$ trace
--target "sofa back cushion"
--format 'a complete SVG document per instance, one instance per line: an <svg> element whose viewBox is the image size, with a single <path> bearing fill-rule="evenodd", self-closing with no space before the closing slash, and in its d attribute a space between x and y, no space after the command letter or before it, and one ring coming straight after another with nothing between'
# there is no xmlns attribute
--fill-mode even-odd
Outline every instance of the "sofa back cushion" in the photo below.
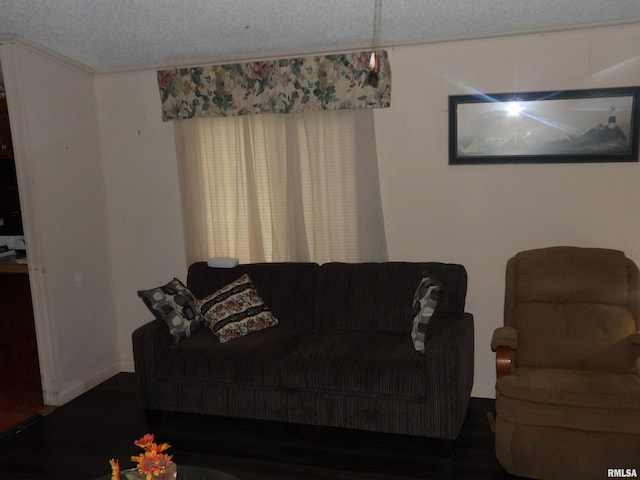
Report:
<svg viewBox="0 0 640 480"><path fill-rule="evenodd" d="M290 329L311 329L314 323L315 307L319 265L312 263L272 263L242 264L232 268L211 268L204 262L197 262L190 266L187 279L187 285L196 298L202 299L239 278L244 274L248 274L256 290L278 321L280 326Z"/></svg>
<svg viewBox="0 0 640 480"><path fill-rule="evenodd" d="M318 288L318 297L316 317L316 329L321 330L333 329L344 330L388 331L403 332L410 336L413 322L413 304L415 292L422 276L431 276L436 279L444 286L446 299L436 310L437 314L460 314L464 312L467 283L467 273L462 265L427 262L386 262L384 263L328 263L321 266Z"/></svg>

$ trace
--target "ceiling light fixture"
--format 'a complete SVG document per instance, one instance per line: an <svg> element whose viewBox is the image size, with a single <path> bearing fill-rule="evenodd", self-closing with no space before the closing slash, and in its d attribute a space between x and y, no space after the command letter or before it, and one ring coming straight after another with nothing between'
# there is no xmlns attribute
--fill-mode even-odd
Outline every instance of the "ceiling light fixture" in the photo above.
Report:
<svg viewBox="0 0 640 480"><path fill-rule="evenodd" d="M380 69L379 53L380 41L381 14L382 6L382 0L375 0L374 11L373 33L372 38L372 49L369 64L369 70L374 73L379 73Z"/></svg>
<svg viewBox="0 0 640 480"><path fill-rule="evenodd" d="M372 48L369 63L369 72L368 82L370 86L377 88L379 79L378 75L380 71L380 57L379 53L380 43L380 30L381 20L382 0L375 0L374 9L373 36L372 34Z"/></svg>

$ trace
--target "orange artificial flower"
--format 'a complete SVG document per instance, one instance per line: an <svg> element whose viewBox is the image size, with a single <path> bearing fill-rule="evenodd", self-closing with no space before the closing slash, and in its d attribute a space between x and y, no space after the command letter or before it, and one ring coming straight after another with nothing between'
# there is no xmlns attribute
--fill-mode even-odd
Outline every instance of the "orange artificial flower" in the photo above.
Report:
<svg viewBox="0 0 640 480"><path fill-rule="evenodd" d="M171 447L167 442L159 445L155 443L155 438L153 434L146 434L138 440L133 443L146 451L139 455L130 457L132 461L137 462L137 466L138 472L146 476L146 480L152 480L153 476L157 477L173 464L172 456L162 453Z"/></svg>
<svg viewBox="0 0 640 480"><path fill-rule="evenodd" d="M154 435L152 434L147 433L142 437L134 442L134 446L135 445L144 449L148 449L146 448L153 443L155 439Z"/></svg>
<svg viewBox="0 0 640 480"><path fill-rule="evenodd" d="M137 469L140 474L145 475L146 480L152 480L155 476L156 478L165 473L167 469L173 465L172 456L163 453L171 447L168 443L158 444L155 443L155 438L153 434L146 434L134 442L135 445L143 449L144 453L131 457L131 460L137 463ZM117 460L111 458L110 463L112 470L112 475L111 480L120 480L120 468Z"/></svg>
<svg viewBox="0 0 640 480"><path fill-rule="evenodd" d="M149 451L163 452L170 448L170 445L167 443L165 443L158 445L155 442L155 438L153 434L145 434L144 436L134 442L135 445Z"/></svg>
<svg viewBox="0 0 640 480"><path fill-rule="evenodd" d="M109 462L112 470L111 479L112 480L120 480L120 469L119 465L118 460L112 459Z"/></svg>
<svg viewBox="0 0 640 480"><path fill-rule="evenodd" d="M164 454L151 451L148 451L137 456L132 456L131 460L137 463L138 472L146 476L146 480L151 480L153 476L157 476L162 473L173 464L171 456Z"/></svg>

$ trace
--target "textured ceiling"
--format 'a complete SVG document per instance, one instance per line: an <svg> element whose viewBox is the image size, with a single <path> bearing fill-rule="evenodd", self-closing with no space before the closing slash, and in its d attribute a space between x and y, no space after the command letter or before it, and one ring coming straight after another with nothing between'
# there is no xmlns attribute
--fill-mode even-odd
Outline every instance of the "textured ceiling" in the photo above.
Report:
<svg viewBox="0 0 640 480"><path fill-rule="evenodd" d="M352 49L366 46L371 42L374 0L4 0L0 0L0 40L18 38L43 46L97 71L104 71L153 66L183 65L193 61L222 61L232 59L255 58ZM510 34L544 32L594 26L640 22L640 0L384 0L382 9L380 43L385 46L496 36Z"/></svg>

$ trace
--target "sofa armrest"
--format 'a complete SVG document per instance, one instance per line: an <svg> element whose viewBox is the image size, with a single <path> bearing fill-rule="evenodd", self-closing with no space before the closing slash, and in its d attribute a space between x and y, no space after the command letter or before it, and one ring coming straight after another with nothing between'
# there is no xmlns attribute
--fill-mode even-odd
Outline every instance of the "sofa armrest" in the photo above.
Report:
<svg viewBox="0 0 640 480"><path fill-rule="evenodd" d="M430 387L427 397L428 407L435 413L431 417L435 424L432 430L437 433L438 438L454 440L459 433L466 414L473 384L474 370L474 329L473 316L467 312L461 315L447 314L440 314L433 317L429 325L425 340L425 364L427 383ZM444 412L451 412L447 416Z"/></svg>
<svg viewBox="0 0 640 480"><path fill-rule="evenodd" d="M151 409L158 408L154 405L154 401L159 396L157 390L159 384L158 380L157 367L163 350L172 344L172 340L165 323L159 320L153 320L137 328L132 334L132 339L135 371L138 390L138 397L142 406L147 409Z"/></svg>

